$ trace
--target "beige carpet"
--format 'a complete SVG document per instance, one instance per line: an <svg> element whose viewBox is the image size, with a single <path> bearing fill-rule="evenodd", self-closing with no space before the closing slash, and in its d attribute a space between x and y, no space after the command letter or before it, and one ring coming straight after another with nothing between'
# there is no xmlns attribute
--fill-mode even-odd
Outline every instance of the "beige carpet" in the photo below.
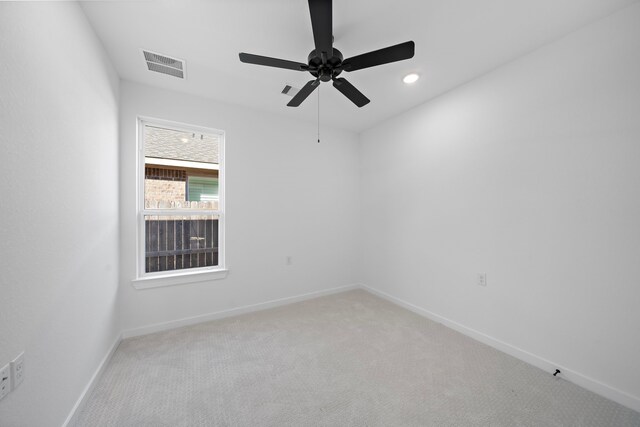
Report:
<svg viewBox="0 0 640 427"><path fill-rule="evenodd" d="M640 414L594 394L363 291L351 291L273 309L126 340L121 344L78 419L78 426L495 426L640 426Z"/></svg>

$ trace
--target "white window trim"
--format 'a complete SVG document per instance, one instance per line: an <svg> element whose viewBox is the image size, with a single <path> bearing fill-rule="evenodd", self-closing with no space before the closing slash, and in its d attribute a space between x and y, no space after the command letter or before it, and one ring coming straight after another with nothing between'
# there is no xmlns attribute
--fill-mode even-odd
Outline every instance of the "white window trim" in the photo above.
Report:
<svg viewBox="0 0 640 427"><path fill-rule="evenodd" d="M225 260L225 199L224 195L225 187L225 164L224 160L225 132L220 130L164 120L139 116L137 120L137 164L136 219L137 229L136 252L136 278L132 280L133 287L137 289L144 289L215 280L225 278L228 273ZM145 170L144 135L144 127L146 123L183 131L215 134L219 136L218 159L219 163L218 184L218 210L183 210L145 209L144 200L144 178ZM170 215L172 214L205 214L218 216L218 265L213 267L202 267L149 273L145 272L145 234L144 219L145 215Z"/></svg>

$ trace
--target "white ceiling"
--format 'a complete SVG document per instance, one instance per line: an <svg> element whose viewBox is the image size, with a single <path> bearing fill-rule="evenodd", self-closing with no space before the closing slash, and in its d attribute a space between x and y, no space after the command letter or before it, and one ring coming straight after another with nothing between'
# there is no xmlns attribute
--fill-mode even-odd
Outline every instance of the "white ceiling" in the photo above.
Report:
<svg viewBox="0 0 640 427"><path fill-rule="evenodd" d="M359 109L326 82L321 85L321 124L356 131L360 131L418 105L593 21L612 13L636 1L630 0L333 0L334 46L348 57L409 40L416 42L416 53L414 59L349 73L342 75L371 99L371 103ZM314 94L299 108L285 107L290 98L279 93L287 82L301 88L311 77L308 73L244 64L239 61L238 52L245 52L303 62L314 46L307 0L158 0L154 1L82 1L82 7L105 46L120 76L124 79L315 122L317 113L317 98ZM187 60L187 79L183 80L147 71L140 48ZM418 72L423 77L411 87L400 81L407 72Z"/></svg>

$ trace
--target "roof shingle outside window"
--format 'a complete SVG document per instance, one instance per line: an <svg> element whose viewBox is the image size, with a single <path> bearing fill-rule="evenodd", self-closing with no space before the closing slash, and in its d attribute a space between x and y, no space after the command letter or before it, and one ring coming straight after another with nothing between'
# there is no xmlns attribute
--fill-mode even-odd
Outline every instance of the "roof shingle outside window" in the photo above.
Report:
<svg viewBox="0 0 640 427"><path fill-rule="evenodd" d="M165 129L157 127L148 126L146 130L145 145L145 157L168 159L218 164L218 151L219 141L216 135L203 134Z"/></svg>

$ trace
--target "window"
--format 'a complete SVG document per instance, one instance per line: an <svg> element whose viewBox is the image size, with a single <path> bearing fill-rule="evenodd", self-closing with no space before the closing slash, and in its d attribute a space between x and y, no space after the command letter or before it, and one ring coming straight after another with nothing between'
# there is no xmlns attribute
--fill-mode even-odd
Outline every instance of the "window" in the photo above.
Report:
<svg viewBox="0 0 640 427"><path fill-rule="evenodd" d="M216 201L219 199L218 194L218 178L193 176L189 176L187 183L187 196L189 201Z"/></svg>
<svg viewBox="0 0 640 427"><path fill-rule="evenodd" d="M224 271L223 232L224 215L223 184L223 159L224 133L220 131L176 124L163 121L139 119L139 150L140 154L138 181L139 194L138 231L138 281L183 277L188 276L189 281L194 281L195 273L212 273Z"/></svg>

